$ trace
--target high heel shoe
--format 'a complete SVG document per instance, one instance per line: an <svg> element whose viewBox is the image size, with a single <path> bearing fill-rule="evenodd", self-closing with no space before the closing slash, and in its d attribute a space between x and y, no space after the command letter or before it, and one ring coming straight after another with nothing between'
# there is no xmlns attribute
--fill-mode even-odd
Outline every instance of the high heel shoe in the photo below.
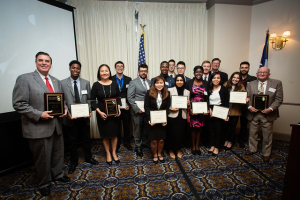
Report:
<svg viewBox="0 0 300 200"><path fill-rule="evenodd" d="M158 164L158 160L155 161L154 159L159 157L153 157L153 162L156 164Z"/></svg>
<svg viewBox="0 0 300 200"><path fill-rule="evenodd" d="M112 165L112 161L108 162L107 160L106 162L108 165Z"/></svg>
<svg viewBox="0 0 300 200"><path fill-rule="evenodd" d="M165 161L162 156L158 156L159 159L158 159L161 163L165 163ZM161 158L163 159L160 159Z"/></svg>
<svg viewBox="0 0 300 200"><path fill-rule="evenodd" d="M120 162L120 160L114 160L116 164L119 164Z"/></svg>

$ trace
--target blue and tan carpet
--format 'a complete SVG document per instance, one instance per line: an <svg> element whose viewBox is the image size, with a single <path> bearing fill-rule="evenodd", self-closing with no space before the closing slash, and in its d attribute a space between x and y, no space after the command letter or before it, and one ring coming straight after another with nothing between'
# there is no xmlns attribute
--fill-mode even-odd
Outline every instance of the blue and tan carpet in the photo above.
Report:
<svg viewBox="0 0 300 200"><path fill-rule="evenodd" d="M70 175L71 181L68 183L53 182L51 186L51 194L47 197L42 197L37 191L34 168L30 167L0 178L0 199L129 199L138 199L142 200L151 199L169 199L173 200L186 199L274 199L281 199L289 146L289 142L279 141L273 141L273 149L270 163L263 162L262 157L259 153L252 156L244 156L246 150L235 147L230 151L222 151L217 158L213 157L208 153L206 148L201 147L202 155L193 156L190 149L182 148L183 159L174 160L167 156L165 164L159 164L155 165L152 161L152 154L150 149L144 149L144 156L142 159L137 157L134 152L130 152L122 146L119 152L120 164L109 166L105 163L105 155L102 143L98 140L93 140L93 150L94 158L100 161L100 165L93 166L84 162L83 154L80 148L80 154L79 164L74 174ZM69 157L66 155L64 169L67 173L68 169Z"/></svg>

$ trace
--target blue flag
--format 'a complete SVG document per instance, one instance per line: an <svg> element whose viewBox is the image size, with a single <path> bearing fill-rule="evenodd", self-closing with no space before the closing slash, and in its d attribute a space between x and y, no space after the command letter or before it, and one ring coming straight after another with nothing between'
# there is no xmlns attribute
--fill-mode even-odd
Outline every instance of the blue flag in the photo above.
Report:
<svg viewBox="0 0 300 200"><path fill-rule="evenodd" d="M269 32L269 28L266 33L266 38L264 47L262 55L260 64L259 68L267 65L268 58L269 44L269 36L270 38Z"/></svg>
<svg viewBox="0 0 300 200"><path fill-rule="evenodd" d="M140 38L139 51L139 56L138 65L143 64L147 63L146 62L145 53L144 35L145 35L144 30L141 34Z"/></svg>

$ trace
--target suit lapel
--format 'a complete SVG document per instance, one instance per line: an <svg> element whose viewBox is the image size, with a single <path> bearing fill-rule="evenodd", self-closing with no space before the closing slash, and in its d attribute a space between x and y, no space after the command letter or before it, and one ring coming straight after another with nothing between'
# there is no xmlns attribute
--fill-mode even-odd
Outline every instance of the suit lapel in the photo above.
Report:
<svg viewBox="0 0 300 200"><path fill-rule="evenodd" d="M143 90L147 90L146 89L142 82L140 78L138 76L138 81L140 85Z"/></svg>
<svg viewBox="0 0 300 200"><path fill-rule="evenodd" d="M258 94L258 80L256 80L254 84L254 94Z"/></svg>
<svg viewBox="0 0 300 200"><path fill-rule="evenodd" d="M272 83L273 82L269 79L268 78L267 82L265 94L268 94L269 88L271 87Z"/></svg>
<svg viewBox="0 0 300 200"><path fill-rule="evenodd" d="M50 93L50 92L46 85L42 79L38 72L35 71L33 75L34 78L44 90L48 93Z"/></svg>
<svg viewBox="0 0 300 200"><path fill-rule="evenodd" d="M48 76L50 77L54 88L54 92L59 92L58 81L58 80L50 75Z"/></svg>

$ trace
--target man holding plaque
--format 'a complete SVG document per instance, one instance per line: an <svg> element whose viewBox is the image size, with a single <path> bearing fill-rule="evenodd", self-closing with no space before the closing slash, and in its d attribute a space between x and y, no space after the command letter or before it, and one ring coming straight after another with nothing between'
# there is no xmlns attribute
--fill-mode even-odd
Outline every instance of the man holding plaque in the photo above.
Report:
<svg viewBox="0 0 300 200"><path fill-rule="evenodd" d="M119 127L121 127L121 122L122 120L123 126L124 140L124 145L127 149L131 151L132 149L131 145L130 144L130 128L129 130L130 124L130 119L131 117L130 112L130 108L129 103L127 99L127 90L129 86L129 83L132 79L129 77L124 75L124 69L125 67L123 62L118 60L115 64L116 75L112 76L112 81L116 81L118 85L120 92L122 107L121 106L122 111L120 117L118 118L119 120ZM118 142L117 149L121 148L120 147L121 141L121 128L119 130L118 138Z"/></svg>
<svg viewBox="0 0 300 200"><path fill-rule="evenodd" d="M64 175L63 169L64 155L64 147L62 131L62 117L66 116L67 110L63 107L61 108L64 113L58 116L50 116L55 113L51 111L45 111L45 93L63 93L61 82L57 79L49 74L52 64L52 60L48 53L42 52L37 52L35 62L37 70L33 72L21 75L17 78L13 91L13 106L15 110L21 114L22 129L23 137L28 139L30 149L33 154L37 178L38 189L42 196L48 196L50 193L50 185L51 181L69 182L70 178Z"/></svg>
<svg viewBox="0 0 300 200"><path fill-rule="evenodd" d="M90 131L90 125L91 107L89 101L91 97L90 82L84 79L80 78L81 66L81 62L74 60L69 63L70 77L67 78L61 81L67 105L68 112L68 116L64 118L63 124L68 127L68 135L70 143L70 165L68 173L71 174L75 171L78 164L78 159L77 144L79 140L82 141L82 145L85 158L85 162L93 164L98 164L98 162L92 158L91 150ZM80 105L84 104L88 104L87 111L86 109L87 114L86 116L78 117L74 117L76 110L74 109L76 105L74 104ZM72 111L71 106L74 106Z"/></svg>
<svg viewBox="0 0 300 200"><path fill-rule="evenodd" d="M246 152L246 155L252 155L257 153L257 140L259 124L261 121L262 127L262 136L263 134L262 148L263 160L267 163L270 159L271 149L272 145L273 129L273 122L279 117L279 113L278 109L281 104L283 100L283 92L282 85L281 81L273 79L269 79L270 74L270 70L266 67L262 67L258 69L257 74L258 80L250 82L247 86L247 95L250 100L248 109L249 111L247 117L250 122L249 131L249 151Z"/></svg>
<svg viewBox="0 0 300 200"><path fill-rule="evenodd" d="M133 119L134 125L134 134L135 146L135 150L138 156L143 156L142 148L142 144L146 145L147 143L147 138L146 125L144 122L145 114L145 110L143 105L146 93L150 88L150 84L151 86L150 80L146 79L148 72L148 66L145 64L140 64L138 68L139 77L138 77L130 82L129 85L127 95L128 101L131 107L131 114Z"/></svg>

